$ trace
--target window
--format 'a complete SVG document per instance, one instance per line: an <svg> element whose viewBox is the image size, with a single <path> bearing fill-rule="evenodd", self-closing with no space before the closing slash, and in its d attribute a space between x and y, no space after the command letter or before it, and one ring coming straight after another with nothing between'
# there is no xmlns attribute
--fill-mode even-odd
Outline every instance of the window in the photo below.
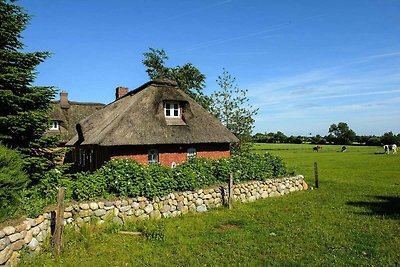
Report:
<svg viewBox="0 0 400 267"><path fill-rule="evenodd" d="M59 121L52 121L51 125L50 130L59 130L59 125L60 127Z"/></svg>
<svg viewBox="0 0 400 267"><path fill-rule="evenodd" d="M79 165L81 166L85 166L86 164L86 153L84 149L79 149Z"/></svg>
<svg viewBox="0 0 400 267"><path fill-rule="evenodd" d="M148 162L149 164L154 163L158 163L158 157L159 159L158 151L155 149L150 149L148 152Z"/></svg>
<svg viewBox="0 0 400 267"><path fill-rule="evenodd" d="M188 148L187 153L187 159L189 160L196 157L196 149L194 148Z"/></svg>
<svg viewBox="0 0 400 267"><path fill-rule="evenodd" d="M180 117L181 115L180 105L179 102L165 102L164 107L164 111L165 117Z"/></svg>

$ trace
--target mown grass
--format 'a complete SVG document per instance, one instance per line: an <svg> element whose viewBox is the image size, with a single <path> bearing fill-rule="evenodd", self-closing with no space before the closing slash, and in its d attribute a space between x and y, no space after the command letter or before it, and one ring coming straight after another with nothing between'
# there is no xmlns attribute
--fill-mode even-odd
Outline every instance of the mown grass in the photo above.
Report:
<svg viewBox="0 0 400 267"><path fill-rule="evenodd" d="M255 153L268 151L284 158L290 169L304 175L309 185L313 187L313 163L317 160L319 168L319 189L293 193L287 196L260 200L252 203L236 204L234 210L222 209L210 211L204 214L190 214L183 217L163 220L165 231L165 241L155 241L140 237L127 236L100 229L86 229L82 234L70 232L65 238L65 250L63 256L56 260L48 250L31 259L25 258L20 266L359 266L395 266L400 264L400 155L384 155L379 147L350 146L346 152L340 153L340 146L325 146L317 153L312 151L312 145L263 144L255 146Z"/></svg>

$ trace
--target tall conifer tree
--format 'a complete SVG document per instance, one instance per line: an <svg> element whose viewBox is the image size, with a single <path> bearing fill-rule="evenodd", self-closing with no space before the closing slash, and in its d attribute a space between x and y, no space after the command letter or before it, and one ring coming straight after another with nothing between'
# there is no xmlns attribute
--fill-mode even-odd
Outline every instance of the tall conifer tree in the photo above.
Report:
<svg viewBox="0 0 400 267"><path fill-rule="evenodd" d="M54 138L47 138L43 137L44 132L49 126L49 120L48 113L50 100L54 97L55 91L52 87L34 86L32 84L37 75L35 68L49 56L49 52L27 52L23 51L24 45L21 41L23 32L30 20L30 16L25 11L22 7L13 4L15 1L0 0L0 142L9 147L20 150L26 156L27 166L27 170L32 173L36 173L49 168L52 164L53 157L48 148L54 146L55 142Z"/></svg>

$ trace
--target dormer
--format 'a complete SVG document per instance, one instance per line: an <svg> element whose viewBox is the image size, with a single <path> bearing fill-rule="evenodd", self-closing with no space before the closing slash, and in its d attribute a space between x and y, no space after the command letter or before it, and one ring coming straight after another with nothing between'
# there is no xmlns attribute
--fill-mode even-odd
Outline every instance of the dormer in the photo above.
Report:
<svg viewBox="0 0 400 267"><path fill-rule="evenodd" d="M167 125L187 125L185 122L184 118L185 106L187 106L185 102L173 100L164 100L163 105L163 111L164 115Z"/></svg>

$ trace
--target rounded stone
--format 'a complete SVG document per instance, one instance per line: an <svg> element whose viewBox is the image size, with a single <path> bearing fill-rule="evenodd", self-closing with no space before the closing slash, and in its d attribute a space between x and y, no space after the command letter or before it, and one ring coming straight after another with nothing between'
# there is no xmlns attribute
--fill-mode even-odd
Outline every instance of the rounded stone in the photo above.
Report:
<svg viewBox="0 0 400 267"><path fill-rule="evenodd" d="M137 210L138 208L139 210L139 203L137 202L133 202L131 205L133 209Z"/></svg>
<svg viewBox="0 0 400 267"><path fill-rule="evenodd" d="M167 205L164 205L160 210L161 213L164 213L170 211L171 206Z"/></svg>
<svg viewBox="0 0 400 267"><path fill-rule="evenodd" d="M197 206L196 211L199 212L203 212L207 211L207 208L205 204L201 204L203 205Z"/></svg>
<svg viewBox="0 0 400 267"><path fill-rule="evenodd" d="M118 209L122 212L126 212L131 209L131 206L122 206Z"/></svg>
<svg viewBox="0 0 400 267"><path fill-rule="evenodd" d="M151 213L154 209L153 205L149 204L150 205L147 205L144 209L147 214Z"/></svg>
<svg viewBox="0 0 400 267"><path fill-rule="evenodd" d="M85 203L83 203L78 206L83 210L89 210L90 208L89 204Z"/></svg>
<svg viewBox="0 0 400 267"><path fill-rule="evenodd" d="M16 241L21 239L23 238L21 234L22 233L16 233L8 236L10 240L11 243L17 242Z"/></svg>
<svg viewBox="0 0 400 267"><path fill-rule="evenodd" d="M197 198L195 202L197 206L199 206L203 204L203 200L200 198L198 198L198 200Z"/></svg>
<svg viewBox="0 0 400 267"><path fill-rule="evenodd" d="M11 246L7 246L4 250L0 251L0 265L2 265L8 261L12 255L13 254L13 250Z"/></svg>
<svg viewBox="0 0 400 267"><path fill-rule="evenodd" d="M139 209L135 211L135 216L139 217L140 216L145 213L144 210Z"/></svg>
<svg viewBox="0 0 400 267"><path fill-rule="evenodd" d="M6 235L10 235L15 233L16 231L14 227L12 226L7 226L2 230Z"/></svg>
<svg viewBox="0 0 400 267"><path fill-rule="evenodd" d="M90 209L92 210L96 210L100 207L99 206L96 202L91 202L89 205Z"/></svg>
<svg viewBox="0 0 400 267"><path fill-rule="evenodd" d="M9 238L7 237L3 237L5 238L0 239L0 251L7 247L10 243L11 243Z"/></svg>
<svg viewBox="0 0 400 267"><path fill-rule="evenodd" d="M106 214L106 210L102 209L98 209L94 211L95 216L100 217Z"/></svg>
<svg viewBox="0 0 400 267"><path fill-rule="evenodd" d="M151 219L161 219L161 212L158 210L153 210L149 215Z"/></svg>

